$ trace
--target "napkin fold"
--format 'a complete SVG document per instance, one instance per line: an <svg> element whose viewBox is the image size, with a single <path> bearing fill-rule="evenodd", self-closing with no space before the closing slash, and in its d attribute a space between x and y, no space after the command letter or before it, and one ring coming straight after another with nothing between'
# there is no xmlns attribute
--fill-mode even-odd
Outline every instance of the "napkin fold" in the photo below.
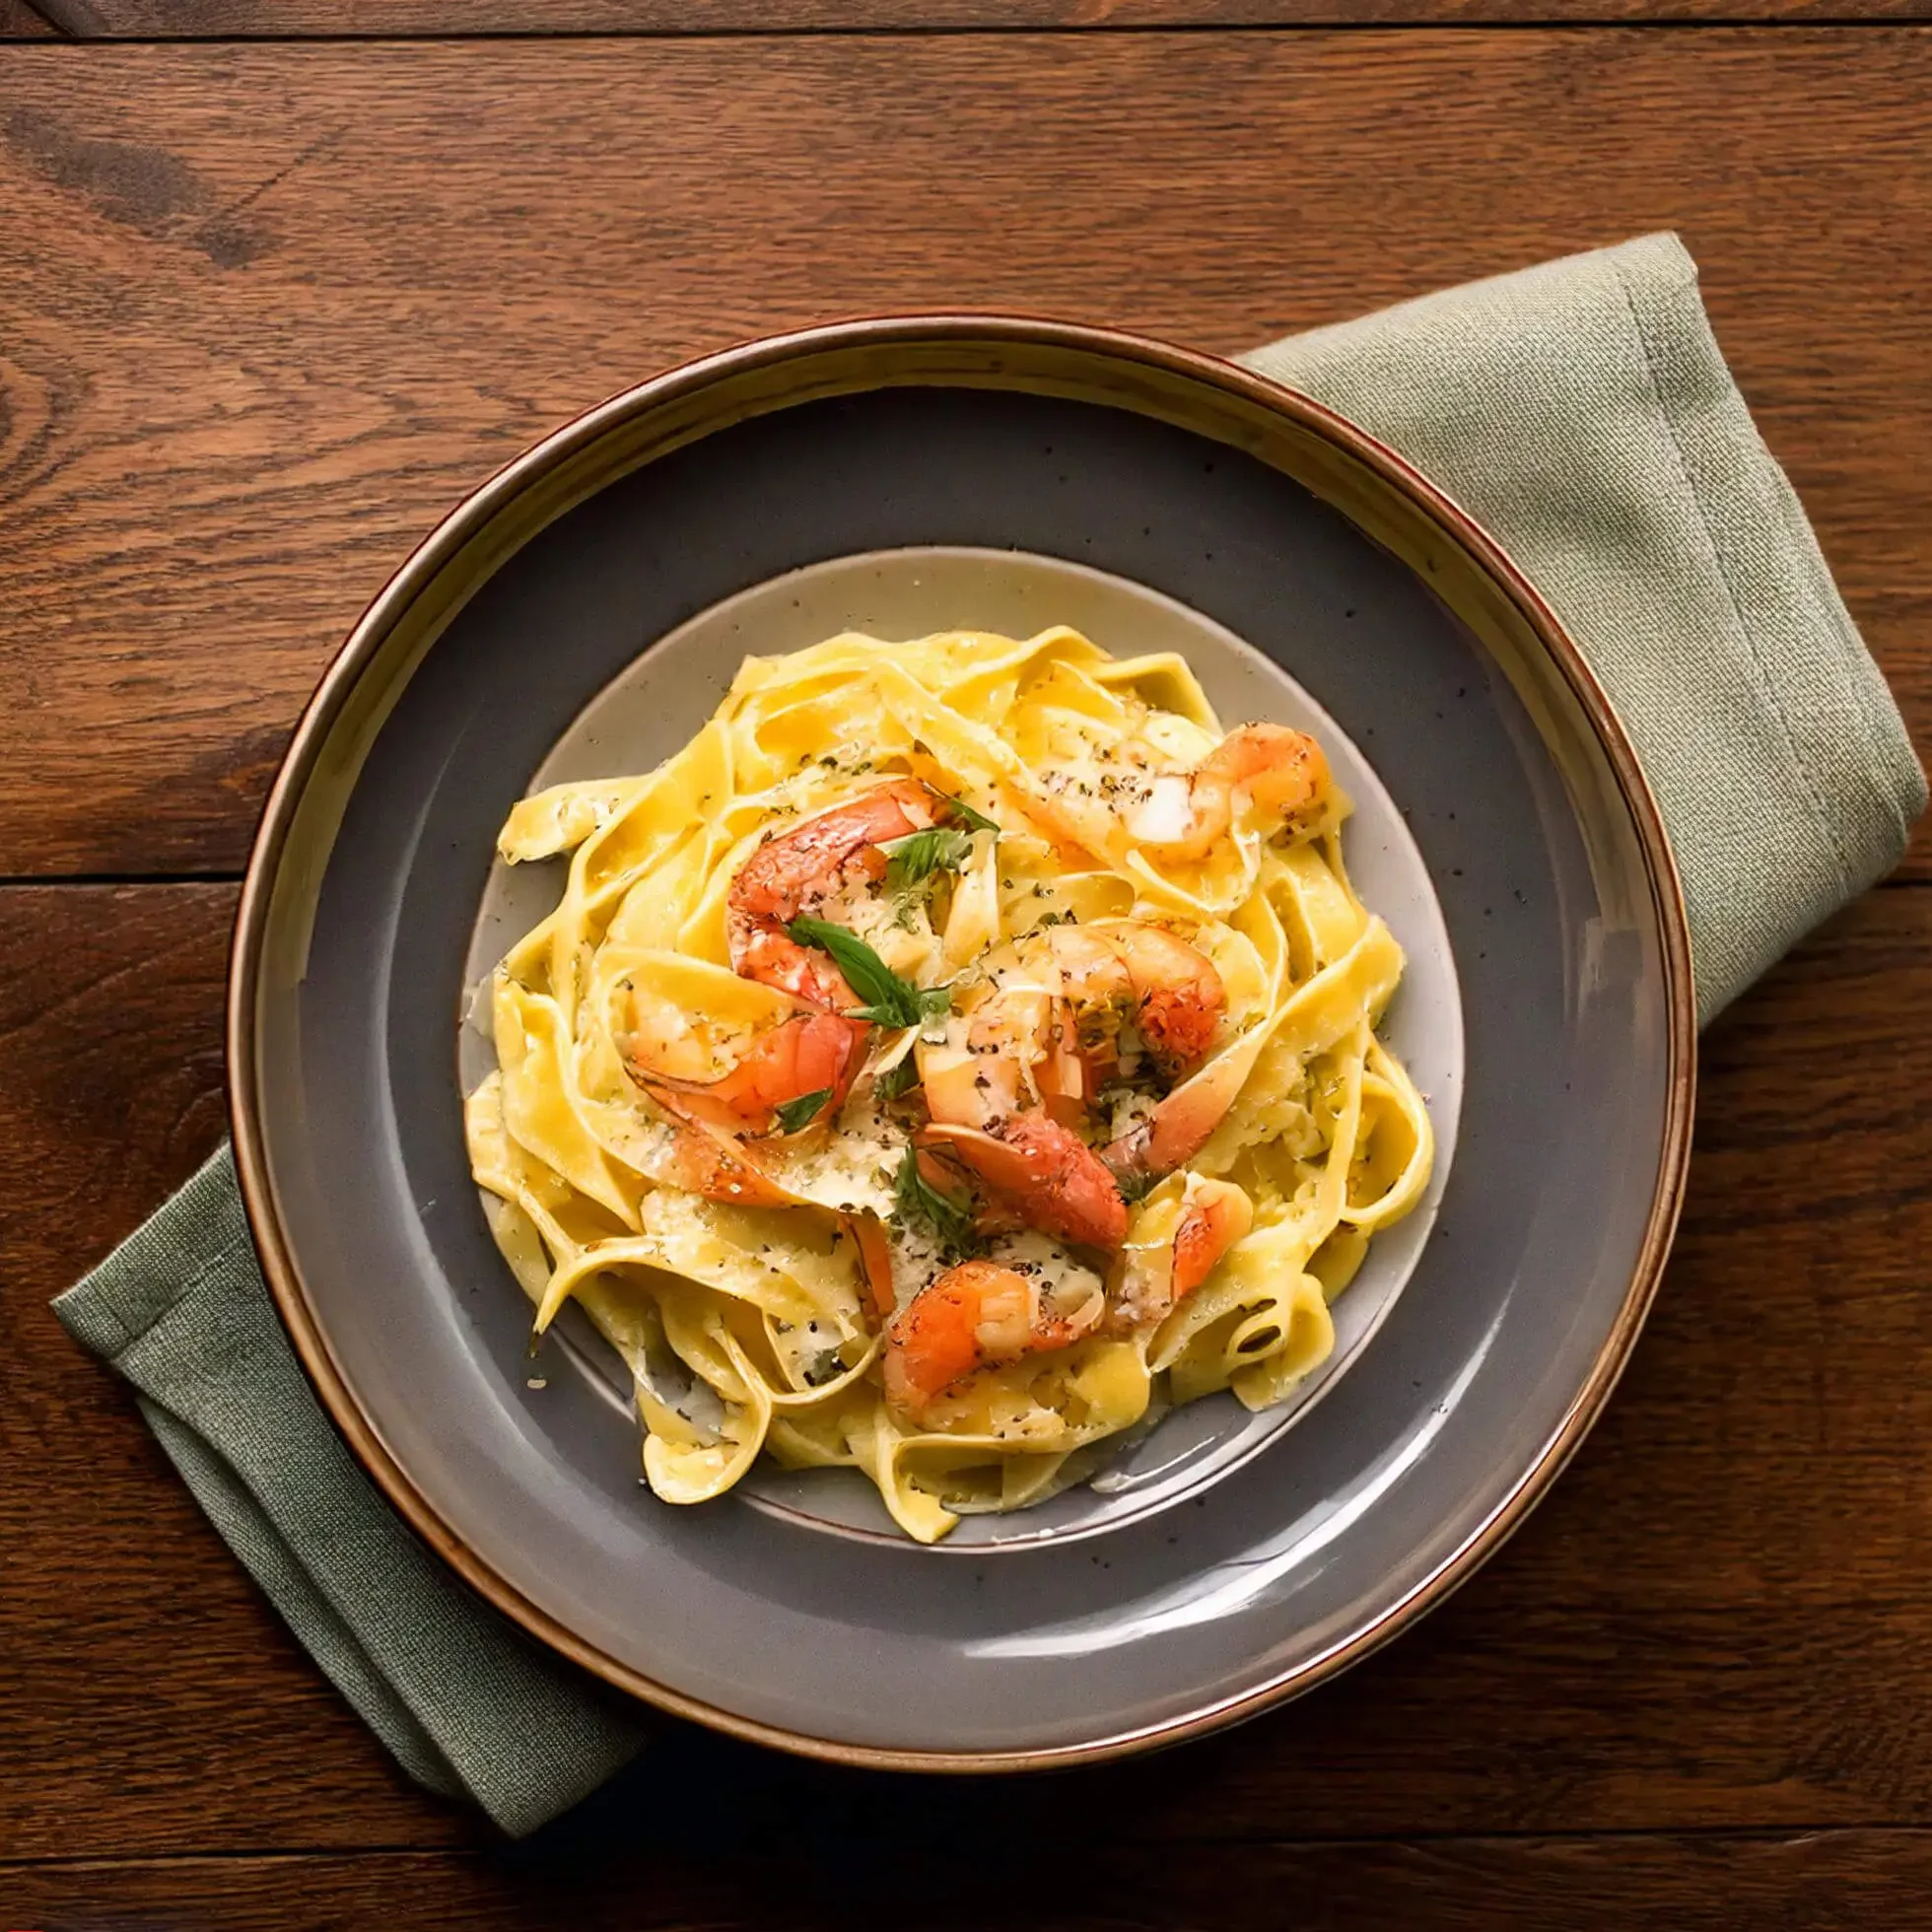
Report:
<svg viewBox="0 0 1932 1932"><path fill-rule="evenodd" d="M1432 296L1264 347L1244 360L1363 424L1428 474L1499 537L1564 620L1623 719L1662 807L1690 906L1700 1019L1708 1019L1813 926L1895 864L1926 797L1924 779L1884 680L1859 640L1790 485L1759 437L1703 316L1692 260L1673 236L1654 236ZM510 1833L523 1833L574 1804L644 1746L650 1718L511 1626L417 1543L349 1455L300 1370L262 1281L225 1146L182 1191L53 1307L71 1335L133 1383L141 1411L206 1514L312 1656L410 1774L433 1791L468 1796Z"/></svg>
<svg viewBox="0 0 1932 1932"><path fill-rule="evenodd" d="M1660 234L1422 298L1360 319L1277 341L1241 359L1264 374L1315 396L1387 442L1456 499L1501 542L1564 622L1622 718L1656 795L1680 870L1690 929L1700 1023L1709 1019L1818 923L1894 867L1926 801L1926 783L1888 686L1855 630L1793 489L1758 434L1698 300L1696 266L1675 235Z"/></svg>
<svg viewBox="0 0 1932 1932"><path fill-rule="evenodd" d="M207 1516L318 1664L413 1778L435 1792L470 1798L509 1833L519 1836L579 1801L637 1753L651 1728L643 1709L524 1635L458 1580L409 1531L353 1458L324 1413L294 1353L261 1275L226 1141L190 1181L92 1273L52 1303L68 1333L134 1385L140 1411Z"/></svg>

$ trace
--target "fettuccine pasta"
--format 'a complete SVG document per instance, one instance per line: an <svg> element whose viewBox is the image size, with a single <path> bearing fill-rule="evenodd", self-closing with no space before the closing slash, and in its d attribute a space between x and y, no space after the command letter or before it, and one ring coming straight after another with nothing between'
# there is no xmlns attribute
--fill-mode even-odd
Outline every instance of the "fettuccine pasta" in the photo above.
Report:
<svg viewBox="0 0 1932 1932"><path fill-rule="evenodd" d="M764 1453L788 1468L858 1468L908 1536L936 1541L966 1512L1019 1509L1094 1472L1108 1444L1176 1405L1227 1390L1251 1411L1281 1402L1334 1346L1330 1305L1356 1274L1372 1235L1416 1204L1433 1157L1427 1109L1374 1030L1404 969L1400 946L1349 887L1339 833L1348 807L1313 738L1272 724L1223 730L1185 660L1171 654L1120 660L1064 626L1025 641L956 632L890 646L858 634L742 666L722 706L685 748L649 775L552 788L518 804L499 839L509 863L570 857L560 904L506 956L487 990L498 1066L466 1101L469 1153L498 1244L535 1306L539 1335L575 1300L624 1357L635 1379L649 1484L672 1503L720 1496Z"/></svg>

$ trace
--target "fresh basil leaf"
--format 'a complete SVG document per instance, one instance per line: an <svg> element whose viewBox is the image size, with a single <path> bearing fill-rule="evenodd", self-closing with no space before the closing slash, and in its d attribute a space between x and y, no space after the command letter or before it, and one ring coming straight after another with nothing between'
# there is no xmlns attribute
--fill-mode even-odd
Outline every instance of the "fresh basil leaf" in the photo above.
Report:
<svg viewBox="0 0 1932 1932"><path fill-rule="evenodd" d="M933 827L883 843L879 849L888 857L884 883L888 893L906 896L939 872L960 870L971 852L971 833L956 828Z"/></svg>
<svg viewBox="0 0 1932 1932"><path fill-rule="evenodd" d="M859 998L871 1006L890 1009L912 1008L914 990L885 964L871 947L848 930L833 923L802 915L789 923L786 931L798 943L826 951ZM903 1026L916 1023L909 1017L879 1022Z"/></svg>
<svg viewBox="0 0 1932 1932"><path fill-rule="evenodd" d="M876 1003L852 1009L847 1016L897 1029L912 1027L926 1028L933 1021L943 1019L950 1010L951 990L949 986L922 989L907 986L908 999Z"/></svg>
<svg viewBox="0 0 1932 1932"><path fill-rule="evenodd" d="M804 1094L780 1104L775 1111L780 1132L787 1135L796 1133L811 1122L825 1107L832 1097L833 1089L827 1086Z"/></svg>
<svg viewBox="0 0 1932 1932"><path fill-rule="evenodd" d="M796 942L826 951L863 1003L852 1010L848 1016L898 1029L923 1025L950 1010L950 987L921 989L894 973L871 947L842 926L813 918L803 916L789 923L786 930Z"/></svg>

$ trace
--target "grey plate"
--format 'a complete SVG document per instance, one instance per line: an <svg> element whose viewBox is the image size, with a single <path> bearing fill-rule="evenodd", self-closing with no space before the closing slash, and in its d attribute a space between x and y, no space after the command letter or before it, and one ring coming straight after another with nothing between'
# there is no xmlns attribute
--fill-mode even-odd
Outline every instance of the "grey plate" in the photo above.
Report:
<svg viewBox="0 0 1932 1932"><path fill-rule="evenodd" d="M974 1769L1106 1755L1200 1731L1306 1687L1396 1631L1501 1541L1594 1417L1632 1342L1673 1227L1687 1151L1693 1050L1688 944L1667 848L1629 749L1559 628L1483 533L1370 440L1301 398L1208 360L1098 331L972 318L859 324L756 346L666 377L585 417L486 486L423 546L359 626L296 735L244 887L230 1007L238 1163L268 1275L301 1354L347 1438L408 1518L476 1586L546 1640L642 1695L744 1735L860 1761ZM589 700L653 644L729 595L820 560L936 543L1021 550L1092 565L1221 624L1288 671L1379 772L1433 880L1461 987L1468 1056L1456 1151L1432 1233L1378 1337L1286 1436L1178 1508L1086 1540L951 1559L837 1537L742 1504L677 1512L640 1489L636 1440L583 1377L526 1390L525 1314L487 1237L462 1156L451 1025L498 823Z"/></svg>
<svg viewBox="0 0 1932 1932"><path fill-rule="evenodd" d="M1419 1258L1451 1168L1464 1075L1461 1004L1444 919L1416 841L1370 762L1282 666L1179 601L1084 565L1013 551L924 546L863 554L803 567L741 591L688 620L633 661L573 721L532 778L530 788L650 769L683 745L715 709L745 654L790 652L851 629L893 641L960 627L1030 637L1053 623L1072 624L1122 656L1173 649L1187 656L1225 722L1269 718L1316 732L1354 809L1344 840L1355 886L1404 945L1409 968L1382 1034L1428 1098L1438 1144L1426 1197L1405 1220L1376 1238L1360 1274L1335 1307L1336 1349L1283 1406L1252 1415L1229 1394L1184 1408L1106 1462L1096 1481L1018 1514L967 1517L935 1551L949 1555L1092 1536L1176 1505L1261 1451L1329 1390L1385 1320ZM788 1472L761 1465L737 1493L797 1523L914 1548L891 1522L873 1485L854 1472ZM480 990L504 953L557 904L566 871L562 861L540 866L494 863L467 957L465 983ZM637 1430L628 1371L582 1318L560 1324L564 1359ZM462 1027L458 1059L466 1092L496 1064L482 1029Z"/></svg>

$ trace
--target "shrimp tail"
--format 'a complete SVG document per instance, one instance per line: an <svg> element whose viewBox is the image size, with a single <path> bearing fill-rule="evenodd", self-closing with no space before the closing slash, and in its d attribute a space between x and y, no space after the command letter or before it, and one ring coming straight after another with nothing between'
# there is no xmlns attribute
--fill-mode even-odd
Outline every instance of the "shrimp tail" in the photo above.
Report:
<svg viewBox="0 0 1932 1932"><path fill-rule="evenodd" d="M1200 1150L1228 1112L1252 1069L1252 1056L1242 1052L1237 1048L1223 1053L1160 1100L1144 1121L1101 1149L1101 1159L1124 1183L1140 1184L1163 1177L1183 1165Z"/></svg>
<svg viewBox="0 0 1932 1932"><path fill-rule="evenodd" d="M844 1103L859 1072L870 1034L868 1024L822 1011L794 1017L763 1033L728 1074L713 1082L693 1082L634 1069L634 1076L660 1106L684 1119L741 1133L764 1134L773 1131L781 1106L813 1094L825 1095L807 1125L830 1119Z"/></svg>
<svg viewBox="0 0 1932 1932"><path fill-rule="evenodd" d="M859 1255L861 1291L867 1315L876 1325L893 1311L895 1298L890 1246L881 1222L870 1212L861 1210L841 1214L840 1227L853 1239Z"/></svg>
<svg viewBox="0 0 1932 1932"><path fill-rule="evenodd" d="M701 1123L675 1117L666 1124L669 1133L658 1153L649 1161L648 1175L651 1179L714 1201L748 1208L773 1208L798 1206L800 1200L771 1177L733 1141Z"/></svg>
<svg viewBox="0 0 1932 1932"><path fill-rule="evenodd" d="M937 1122L920 1131L920 1145L945 1149L998 1199L1035 1228L1062 1241L1111 1252L1119 1248L1127 1234L1127 1206L1112 1172L1075 1133L1044 1115L1014 1115L985 1130Z"/></svg>

